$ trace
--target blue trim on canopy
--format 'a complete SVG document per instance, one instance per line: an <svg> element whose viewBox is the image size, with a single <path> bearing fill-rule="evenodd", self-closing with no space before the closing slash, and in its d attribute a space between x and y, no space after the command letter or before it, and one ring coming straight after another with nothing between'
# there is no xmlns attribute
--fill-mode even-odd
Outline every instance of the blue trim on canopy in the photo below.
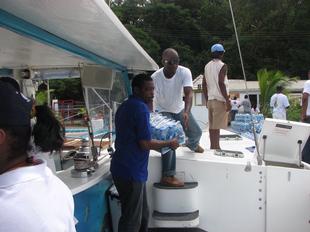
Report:
<svg viewBox="0 0 310 232"><path fill-rule="evenodd" d="M14 70L10 69L2 68L4 69L0 69L0 76L12 76L13 75L13 71Z"/></svg>
<svg viewBox="0 0 310 232"><path fill-rule="evenodd" d="M126 71L128 70L124 71L123 70L122 75L125 85L128 96L132 94L131 86L130 85L130 81L128 75L128 71Z"/></svg>
<svg viewBox="0 0 310 232"><path fill-rule="evenodd" d="M122 71L126 71L126 67L123 66L107 59L97 55L74 44L46 31L41 28L30 23L20 18L1 9L0 10L0 26L24 36L28 37L39 42L59 48L60 48L99 64L115 69Z"/></svg>

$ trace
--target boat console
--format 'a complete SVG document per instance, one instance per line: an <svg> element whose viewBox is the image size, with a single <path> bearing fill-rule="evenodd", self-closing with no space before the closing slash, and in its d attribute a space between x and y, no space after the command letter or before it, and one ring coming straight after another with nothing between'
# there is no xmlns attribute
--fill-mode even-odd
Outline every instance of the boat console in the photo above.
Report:
<svg viewBox="0 0 310 232"><path fill-rule="evenodd" d="M306 143L308 139L310 132L310 124L308 124L297 122L281 120L271 119L267 118L264 122L263 128L260 134L259 143L259 147L258 151L267 165L271 165L293 167L297 167L301 168L303 166L302 161L302 150Z"/></svg>

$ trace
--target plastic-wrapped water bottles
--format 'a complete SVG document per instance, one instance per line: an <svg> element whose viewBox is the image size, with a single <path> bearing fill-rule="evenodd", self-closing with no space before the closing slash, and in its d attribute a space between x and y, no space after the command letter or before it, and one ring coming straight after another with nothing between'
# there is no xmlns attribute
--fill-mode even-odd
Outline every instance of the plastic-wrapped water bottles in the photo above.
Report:
<svg viewBox="0 0 310 232"><path fill-rule="evenodd" d="M261 132L264 119L264 116L261 114L251 114L253 115L247 114L236 114L235 116L235 120L231 122L231 127L235 132L239 133L248 138L254 138L252 126L253 128L253 125L256 133L260 133Z"/></svg>
<svg viewBox="0 0 310 232"><path fill-rule="evenodd" d="M235 117L235 121L244 122L250 122L251 120L251 115L249 114L236 114Z"/></svg>
<svg viewBox="0 0 310 232"><path fill-rule="evenodd" d="M162 140L164 141L176 138L178 139L179 144L184 144L185 142L185 134L182 126L180 122L168 118L164 116L159 113L151 113L150 119L151 129L152 139ZM168 152L169 148L165 149L163 149L162 153Z"/></svg>
<svg viewBox="0 0 310 232"><path fill-rule="evenodd" d="M176 133L178 136L178 140L179 144L185 144L185 140L186 140L185 134L182 126L180 122L178 121L176 124Z"/></svg>

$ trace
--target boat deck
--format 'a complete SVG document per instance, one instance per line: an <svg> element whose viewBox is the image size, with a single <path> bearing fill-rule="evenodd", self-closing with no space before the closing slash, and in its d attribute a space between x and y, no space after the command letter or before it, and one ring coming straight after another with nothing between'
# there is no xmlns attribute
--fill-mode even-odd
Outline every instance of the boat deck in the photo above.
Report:
<svg viewBox="0 0 310 232"><path fill-rule="evenodd" d="M177 156L177 159L182 160L182 159L191 160L215 162L220 162L240 164L247 164L249 161L252 164L257 164L257 161L255 153L255 143L254 141L244 137L241 138L241 140L221 139L220 144L222 150L242 152L243 158L230 157L217 155L215 150L210 150L209 135L208 131L203 131L203 133L200 141L200 145L205 149L204 153L195 153L190 150L186 147L179 147L176 152ZM234 135L235 133L225 130L221 130L221 135ZM160 156L160 153L155 151L151 151L151 156Z"/></svg>

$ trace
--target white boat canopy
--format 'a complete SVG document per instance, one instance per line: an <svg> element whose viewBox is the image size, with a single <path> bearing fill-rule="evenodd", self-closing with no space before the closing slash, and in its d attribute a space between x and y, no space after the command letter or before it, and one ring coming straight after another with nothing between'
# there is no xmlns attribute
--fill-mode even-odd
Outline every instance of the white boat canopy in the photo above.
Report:
<svg viewBox="0 0 310 232"><path fill-rule="evenodd" d="M34 69L40 68L59 67L73 67L80 63L86 62L90 62L83 58L60 49L52 47L15 33L3 28L0 28L0 68L8 68L13 69L24 68L28 67Z"/></svg>
<svg viewBox="0 0 310 232"><path fill-rule="evenodd" d="M131 35L107 5L104 0L68 0L64 1L56 0L0 0L0 68L19 68L27 66L33 68L58 67L76 67L79 63L98 64L105 65L120 70L155 70L159 68L155 62L144 50Z"/></svg>

